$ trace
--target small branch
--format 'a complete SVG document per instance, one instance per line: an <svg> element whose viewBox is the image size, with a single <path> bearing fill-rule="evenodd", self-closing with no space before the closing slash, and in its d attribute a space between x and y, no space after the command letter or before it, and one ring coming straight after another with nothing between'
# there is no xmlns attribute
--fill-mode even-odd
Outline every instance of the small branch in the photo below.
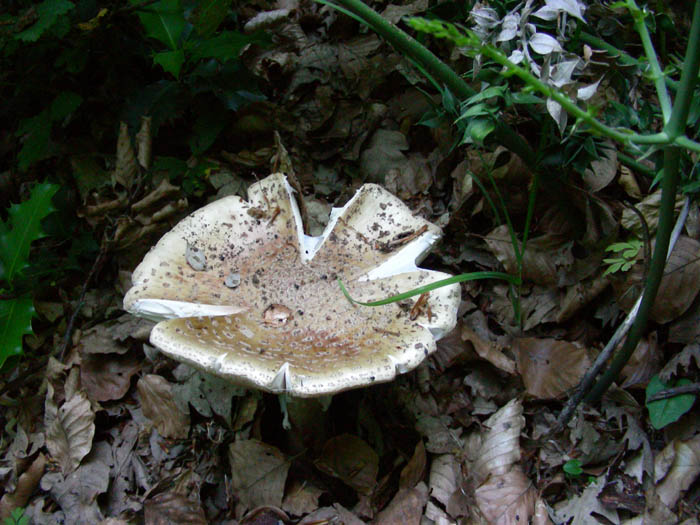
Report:
<svg viewBox="0 0 700 525"><path fill-rule="evenodd" d="M680 386L667 389L658 392L649 397L646 401L647 404L656 401L672 398L681 395L692 394L696 394L700 393L700 384L696 383L693 384Z"/></svg>

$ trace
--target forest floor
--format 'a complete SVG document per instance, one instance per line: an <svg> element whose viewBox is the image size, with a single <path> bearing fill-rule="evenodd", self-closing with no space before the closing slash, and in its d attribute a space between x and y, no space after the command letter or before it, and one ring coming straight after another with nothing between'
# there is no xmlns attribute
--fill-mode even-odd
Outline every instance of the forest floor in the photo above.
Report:
<svg viewBox="0 0 700 525"><path fill-rule="evenodd" d="M462 283L457 325L421 365L391 381L304 402L234 385L164 356L148 341L153 322L123 312L123 297L131 286L131 273L158 239L193 210L230 194L246 199L249 186L280 170L297 189L307 235L320 235L333 208L341 207L366 183L378 183L403 201L415 216L441 227L444 237L419 266L455 275L471 271L514 271L516 264L508 229L494 212L474 178L492 175L517 228L523 225L534 172L508 150L460 146L448 119L421 126L443 101L427 93L423 80L409 62L369 30L326 6L302 3L287 13L269 12L274 45L244 50L243 60L265 85L266 99L247 105L207 153L205 177L173 181L164 169L143 180L122 135L111 183L88 195L78 207L78 216L105 237L92 263L60 293L37 299L33 334L24 340L38 360L25 360L0 382L4 426L0 446L0 514L8 523L65 524L396 524L697 523L700 507L700 423L692 394L647 404L648 386L698 381L700 309L700 215L694 202L645 336L618 381L596 405L582 404L562 429L555 424L564 404L633 304L643 281L643 253L630 272L605 276L600 254L584 250L579 239L636 227L637 216L621 203L631 198L651 223L659 192L620 163L613 148L592 165L590 173L562 190L582 221L577 234L569 227L552 191L540 190L524 261L525 284L518 289L522 324L515 322L510 286L494 279ZM393 20L421 10L418 3L385 7L384 15ZM253 3L238 14L243 21L260 14ZM163 133L153 139L154 156L169 138Z"/></svg>

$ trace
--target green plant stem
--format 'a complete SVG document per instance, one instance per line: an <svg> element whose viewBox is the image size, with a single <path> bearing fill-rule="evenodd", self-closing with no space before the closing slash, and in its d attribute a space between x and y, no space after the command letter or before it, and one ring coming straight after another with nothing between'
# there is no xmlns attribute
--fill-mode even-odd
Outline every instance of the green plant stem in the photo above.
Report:
<svg viewBox="0 0 700 525"><path fill-rule="evenodd" d="M424 46L359 0L316 0L320 2L335 8L341 7L343 12L348 12L361 20L398 50L415 61L459 98L465 99L477 94L466 81ZM537 161L536 154L526 141L511 128L498 119L494 133L494 141L520 156L529 166L535 166Z"/></svg>
<svg viewBox="0 0 700 525"><path fill-rule="evenodd" d="M625 165L637 172L645 176L653 178L655 174L654 170L650 167L643 164L632 157L618 151L618 160Z"/></svg>
<svg viewBox="0 0 700 525"><path fill-rule="evenodd" d="M681 152L680 148L673 146L667 146L664 151L664 172L661 184L662 193L655 247L643 296L637 316L621 349L614 357L610 366L595 385L587 398L587 402L596 403L617 377L629 359L642 336L662 278L671 234L673 227L673 218ZM693 93L700 68L700 2L696 1L693 16L689 40L677 97L669 120L664 129L665 133L673 139L681 135L685 129Z"/></svg>
<svg viewBox="0 0 700 525"><path fill-rule="evenodd" d="M640 36L645 53L651 70L651 74L656 90L663 116L664 124L668 123L671 113L672 105L664 80L665 76L659 63L653 43L645 22L645 14L637 5L634 0L627 0L627 7L633 17L635 28Z"/></svg>

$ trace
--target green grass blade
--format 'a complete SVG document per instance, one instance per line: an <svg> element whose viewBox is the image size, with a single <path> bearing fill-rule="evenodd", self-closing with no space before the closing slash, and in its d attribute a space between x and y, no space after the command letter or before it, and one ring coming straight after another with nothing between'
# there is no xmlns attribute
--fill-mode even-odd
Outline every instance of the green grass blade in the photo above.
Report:
<svg viewBox="0 0 700 525"><path fill-rule="evenodd" d="M348 292L341 280L338 277L338 283L345 297L352 303L371 307L384 305L399 301L443 287L462 282L484 279L501 279L515 285L519 285L519 280L514 276L500 272L483 271L457 275L452 277L434 282L381 300L370 302L363 302L353 299Z"/></svg>

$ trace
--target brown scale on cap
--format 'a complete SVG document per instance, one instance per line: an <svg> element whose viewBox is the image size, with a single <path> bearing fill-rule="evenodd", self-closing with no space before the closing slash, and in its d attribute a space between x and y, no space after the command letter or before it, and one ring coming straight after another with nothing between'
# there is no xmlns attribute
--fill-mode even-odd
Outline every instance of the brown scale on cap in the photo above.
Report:
<svg viewBox="0 0 700 525"><path fill-rule="evenodd" d="M410 311L416 297L404 305L395 303L375 308L352 305L341 292L336 279L340 277L353 297L363 301L379 299L450 276L421 269L366 282L357 280L395 255L406 244L419 240L422 235L439 235L439 228L413 215L401 201L377 185L365 185L345 208L315 255L312 246L299 243L300 218L284 175L275 174L250 187L248 203L237 197L228 197L204 207L180 222L150 251L133 274L134 285L125 298L125 308L137 314L154 316L164 307L174 319L159 322L151 334L151 342L169 356L245 385L307 397L332 393L393 378L398 373L411 370L436 348L432 331L447 332L455 324L460 292L456 285L435 290L422 300L429 315ZM206 262L205 270L195 271L185 259L188 244L198 249ZM241 278L234 288L224 283L233 271ZM411 238L388 249L390 241Z"/></svg>

